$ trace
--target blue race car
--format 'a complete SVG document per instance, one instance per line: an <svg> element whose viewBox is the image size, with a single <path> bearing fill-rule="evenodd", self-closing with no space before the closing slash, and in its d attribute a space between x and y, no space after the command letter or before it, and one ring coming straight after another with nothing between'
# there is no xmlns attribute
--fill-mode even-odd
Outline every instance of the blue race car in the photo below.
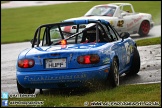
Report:
<svg viewBox="0 0 162 108"><path fill-rule="evenodd" d="M31 41L33 47L24 50L19 54L16 67L17 71L16 74L18 93L34 93L36 89L66 88L77 87L83 87L89 84L89 82L109 82L112 87L115 87L119 85L119 76L124 73L127 75L132 75L138 73L140 68L140 58L136 43L132 40L128 32L123 32L119 35L115 29L108 22L104 20L73 20L50 24L44 24L37 28L34 37ZM72 26L73 32L68 32L67 28Z"/></svg>

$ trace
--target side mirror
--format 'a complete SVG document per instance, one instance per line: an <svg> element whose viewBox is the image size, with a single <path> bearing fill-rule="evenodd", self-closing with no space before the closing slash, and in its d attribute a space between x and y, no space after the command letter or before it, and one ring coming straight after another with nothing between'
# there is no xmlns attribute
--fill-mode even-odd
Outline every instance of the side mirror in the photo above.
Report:
<svg viewBox="0 0 162 108"><path fill-rule="evenodd" d="M124 39L130 37L130 34L127 32L124 32L120 33L119 37L120 35L120 38Z"/></svg>
<svg viewBox="0 0 162 108"><path fill-rule="evenodd" d="M34 42L34 45L37 45L37 39L36 37L35 42L34 39L33 38L30 42L31 44ZM39 43L40 45L40 42Z"/></svg>
<svg viewBox="0 0 162 108"><path fill-rule="evenodd" d="M126 16L126 13L121 13L122 18L124 16Z"/></svg>

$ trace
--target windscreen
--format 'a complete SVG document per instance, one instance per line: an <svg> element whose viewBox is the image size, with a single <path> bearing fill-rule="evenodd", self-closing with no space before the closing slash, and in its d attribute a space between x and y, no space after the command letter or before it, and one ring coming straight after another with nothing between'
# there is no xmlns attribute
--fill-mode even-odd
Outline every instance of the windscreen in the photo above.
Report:
<svg viewBox="0 0 162 108"><path fill-rule="evenodd" d="M84 15L87 16L113 16L116 9L116 7L108 6L97 6L92 8Z"/></svg>

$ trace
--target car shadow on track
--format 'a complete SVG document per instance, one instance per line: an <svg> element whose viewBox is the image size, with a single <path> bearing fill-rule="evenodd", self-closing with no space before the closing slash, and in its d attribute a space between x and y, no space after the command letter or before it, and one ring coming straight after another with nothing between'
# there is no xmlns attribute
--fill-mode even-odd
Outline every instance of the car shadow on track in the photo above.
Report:
<svg viewBox="0 0 162 108"><path fill-rule="evenodd" d="M125 75L120 76L120 85L123 85L134 84L138 83L141 79L141 76L137 74L131 76Z"/></svg>
<svg viewBox="0 0 162 108"><path fill-rule="evenodd" d="M134 34L130 35L131 38L135 40L138 40L148 38L153 37L153 36L149 34L146 36L140 36L137 34Z"/></svg>
<svg viewBox="0 0 162 108"><path fill-rule="evenodd" d="M38 94L36 95L56 95L54 96L58 95L61 96L59 95L64 96L73 96L78 95L76 96L81 96L85 95L89 93L100 91L111 89L112 88L102 83L99 84L96 84L92 85L89 87L85 86L87 87L70 88L66 88L52 89L43 89L43 94L40 93L40 91L36 93Z"/></svg>
<svg viewBox="0 0 162 108"><path fill-rule="evenodd" d="M91 87L70 88L54 89L43 89L43 94L40 94L39 90L36 94L39 95L53 95L58 96L56 95L67 96L72 96L76 95L79 96L77 95L81 96L85 95L89 93L95 92L108 90L112 90L114 88L110 87L111 86L107 83L102 83L99 85L95 85ZM140 77L137 73L136 75L130 76L124 75L120 76L120 83L119 87L120 86L128 84L132 84L131 83L136 81L141 78Z"/></svg>

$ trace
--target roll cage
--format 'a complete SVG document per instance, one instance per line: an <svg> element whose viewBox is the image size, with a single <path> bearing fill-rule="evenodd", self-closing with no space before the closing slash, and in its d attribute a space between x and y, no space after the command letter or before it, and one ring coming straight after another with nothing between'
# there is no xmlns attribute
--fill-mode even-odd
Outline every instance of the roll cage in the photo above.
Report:
<svg viewBox="0 0 162 108"><path fill-rule="evenodd" d="M103 33L104 33L106 37L107 36L107 40L109 40L106 42L110 42L114 40L114 39L109 31L109 27L112 29L118 39L119 34L116 31L109 23L110 22L108 22L104 20L74 20L70 21L64 21L59 23L47 24L42 25L37 28L35 34L34 33L34 37L31 41L32 45L32 48L36 45L38 48L41 40L40 37L40 35L42 28L46 28L44 30L43 37L43 41L45 37L46 38L47 44L48 46L53 45L57 45L61 43L61 40L65 40L66 41L74 37L75 37L75 44L79 43L78 42L78 35L85 32L86 31L92 28L92 27L96 27L96 42L99 42L99 27L101 28ZM58 28L58 32L60 33L61 37L61 39L56 42L51 42L50 35L50 30L53 26L57 26ZM78 26L76 28L76 32L74 33L70 33L69 32L70 36L66 38L65 37L63 34L67 32L64 32L61 28L61 27L66 26L72 26L74 25ZM79 26L82 24L91 24L89 23L94 23L94 26L92 26L88 28L84 28L83 30L79 31ZM107 35L107 34L104 27L103 26L104 24L107 29L110 35L110 37L108 36Z"/></svg>

